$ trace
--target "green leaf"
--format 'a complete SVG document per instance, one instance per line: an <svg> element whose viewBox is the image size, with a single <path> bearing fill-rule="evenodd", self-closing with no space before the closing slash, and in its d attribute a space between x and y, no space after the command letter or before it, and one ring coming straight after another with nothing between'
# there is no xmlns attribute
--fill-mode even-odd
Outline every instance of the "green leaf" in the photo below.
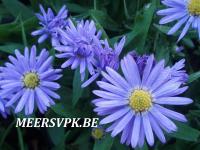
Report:
<svg viewBox="0 0 200 150"><path fill-rule="evenodd" d="M15 50L16 49L20 49L20 50L24 48L25 47L21 44L17 43L7 43L4 45L0 46L0 51L5 52L11 54L13 54Z"/></svg>
<svg viewBox="0 0 200 150"><path fill-rule="evenodd" d="M136 17L136 24L135 22L134 26L131 31L125 34L124 36L126 36L126 40L125 47L127 47L128 50L133 49L133 44L131 43L134 43L134 49L138 49L136 50L140 53L144 53L144 46L146 42L147 37L149 30L153 17L154 12L156 7L156 2L153 0L152 3L149 4L144 8L143 13L142 13L137 16ZM111 42L112 44L121 38L124 35L119 35L121 36L117 36L111 39Z"/></svg>
<svg viewBox="0 0 200 150"><path fill-rule="evenodd" d="M13 28L17 26L17 20L11 23L5 24L1 24L0 27L0 35L1 39L0 37L0 42L4 43L2 42L8 42L11 38L10 34L11 34ZM13 32L12 34L14 34Z"/></svg>
<svg viewBox="0 0 200 150"><path fill-rule="evenodd" d="M61 103L58 103L50 108L57 114L63 117L69 118L74 117L76 117L78 114L78 112L77 112L72 108L70 106L68 107Z"/></svg>
<svg viewBox="0 0 200 150"><path fill-rule="evenodd" d="M63 137L62 135L62 138L60 142L61 143L59 143L56 145L55 146L52 150L65 150L66 149L65 146L65 142L69 135L70 131L67 131L64 135ZM56 134L56 133L55 132L55 134Z"/></svg>
<svg viewBox="0 0 200 150"><path fill-rule="evenodd" d="M19 18L21 17L17 18L15 18L17 19L13 22L5 24L0 24L0 42L3 43L7 43L9 41L18 42L22 42L21 38L22 39L23 39L22 34L23 30L22 32L22 25ZM31 18L24 20L23 23L24 29L26 29L26 34L27 32L29 36L30 34L30 32L34 29L37 24L36 17L31 17ZM14 36L15 38L12 37Z"/></svg>
<svg viewBox="0 0 200 150"><path fill-rule="evenodd" d="M94 21L95 21L95 26L96 24L97 29L101 30L102 34L102 39L106 39L104 38L108 39L109 39L109 38L103 27L100 23L98 19L93 13L89 11L89 14ZM95 9L94 11L96 11Z"/></svg>
<svg viewBox="0 0 200 150"><path fill-rule="evenodd" d="M190 74L189 78L188 83L192 83L194 81L198 80L200 77L200 71L199 71L197 72L196 72L192 74Z"/></svg>
<svg viewBox="0 0 200 150"><path fill-rule="evenodd" d="M64 139L65 135L64 134L65 132L64 127L49 127L51 128L47 128L48 133L54 145L57 145L62 143L60 142L64 141L61 139Z"/></svg>
<svg viewBox="0 0 200 150"><path fill-rule="evenodd" d="M112 150L131 150L127 145L123 144L121 144L119 139L115 138L112 146Z"/></svg>
<svg viewBox="0 0 200 150"><path fill-rule="evenodd" d="M82 83L81 80L81 76L79 70L79 68L77 68L74 75L73 84L73 93L72 102L73 106L75 106L80 98L81 98L82 94L84 89L82 88L81 87ZM86 71L86 77L85 78L87 79L88 74Z"/></svg>
<svg viewBox="0 0 200 150"><path fill-rule="evenodd" d="M100 24L100 25L106 29L108 29L112 31L118 31L119 29L118 24L106 13L102 11L96 10L90 10L90 12L89 10L90 14L94 20Z"/></svg>
<svg viewBox="0 0 200 150"><path fill-rule="evenodd" d="M67 3L67 8L68 8L70 12L79 13L83 13L89 10L88 9L88 8L83 7L80 5L73 3Z"/></svg>
<svg viewBox="0 0 200 150"><path fill-rule="evenodd" d="M136 25L135 25L133 30L138 31L140 31L137 40L135 44L135 48L136 47L138 52L140 53L144 53L144 47L147 37L149 30L153 17L156 7L156 1L154 0L152 0L152 2L146 5L144 9L144 11L142 15L137 16L136 21Z"/></svg>
<svg viewBox="0 0 200 150"><path fill-rule="evenodd" d="M190 127L187 125L182 123L176 122L176 123L178 130L177 132L172 132L174 133L169 134L169 136L174 137L178 139L180 139L188 141L197 141L200 134L200 131Z"/></svg>
<svg viewBox="0 0 200 150"><path fill-rule="evenodd" d="M76 141L72 144L74 144L78 146L77 149L83 149L84 150L91 149L90 144L92 143L89 142L91 137L91 129L89 128L85 128L87 129L81 129L81 133L79 133L79 137L77 137Z"/></svg>
<svg viewBox="0 0 200 150"><path fill-rule="evenodd" d="M31 17L32 15L33 17L33 11L32 13L31 9L27 8L25 5L20 2L16 0L2 0L2 1L4 5L13 16L16 17L20 15L21 15L23 19L26 19Z"/></svg>
<svg viewBox="0 0 200 150"><path fill-rule="evenodd" d="M61 97L61 102L59 103L57 103L50 108L57 114L57 115L68 118L78 117L82 117L85 113L82 112L78 109L73 108L72 103L72 101L70 101L71 97L72 97L71 92L72 94L72 90L67 88L62 85L62 87L58 92Z"/></svg>
<svg viewBox="0 0 200 150"><path fill-rule="evenodd" d="M170 58L170 54L168 48L168 46L167 48L164 44L159 46L159 50L156 51L156 60L160 61L160 60L164 59L165 60L165 64L168 64Z"/></svg>
<svg viewBox="0 0 200 150"><path fill-rule="evenodd" d="M112 138L108 133L104 138L100 140L96 140L94 145L93 150L110 150L112 146L114 139L115 138Z"/></svg>
<svg viewBox="0 0 200 150"><path fill-rule="evenodd" d="M10 15L7 9L1 4L0 5L0 16L6 16Z"/></svg>
<svg viewBox="0 0 200 150"><path fill-rule="evenodd" d="M140 33L140 30L133 30L133 31L126 33L126 34L114 37L111 39L110 38L110 42L113 46L114 44L114 43L118 41L118 40L124 36L126 37L126 41L124 47L125 47L132 43L133 39Z"/></svg>
<svg viewBox="0 0 200 150"><path fill-rule="evenodd" d="M184 38L182 41L183 44L190 48L194 48L195 46L193 42L190 38Z"/></svg>

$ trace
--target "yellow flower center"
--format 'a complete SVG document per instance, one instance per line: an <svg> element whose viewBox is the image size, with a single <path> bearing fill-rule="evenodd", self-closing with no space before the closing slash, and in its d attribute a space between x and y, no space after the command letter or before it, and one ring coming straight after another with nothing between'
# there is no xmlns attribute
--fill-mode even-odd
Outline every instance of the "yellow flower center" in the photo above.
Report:
<svg viewBox="0 0 200 150"><path fill-rule="evenodd" d="M200 15L200 0L190 0L188 5L188 9L191 14L194 15Z"/></svg>
<svg viewBox="0 0 200 150"><path fill-rule="evenodd" d="M131 95L129 101L130 99L129 104L136 112L142 112L148 110L152 105L152 98L149 92L148 92L144 90L134 90Z"/></svg>
<svg viewBox="0 0 200 150"><path fill-rule="evenodd" d="M32 88L32 89L38 86L39 84L39 78L37 74L33 72L29 72L31 73L26 73L24 76L23 81L26 88Z"/></svg>
<svg viewBox="0 0 200 150"><path fill-rule="evenodd" d="M99 128L94 128L92 131L92 137L94 137L96 139L101 139L103 137L104 133L103 129Z"/></svg>

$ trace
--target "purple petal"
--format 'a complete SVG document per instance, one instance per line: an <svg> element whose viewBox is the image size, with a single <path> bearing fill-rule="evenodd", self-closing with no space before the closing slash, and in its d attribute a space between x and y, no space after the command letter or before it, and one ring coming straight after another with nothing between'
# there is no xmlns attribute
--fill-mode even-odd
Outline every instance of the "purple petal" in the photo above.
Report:
<svg viewBox="0 0 200 150"><path fill-rule="evenodd" d="M112 137L116 136L117 134L121 132L130 121L132 118L134 114L132 111L129 111L120 121L114 129L111 134Z"/></svg>
<svg viewBox="0 0 200 150"><path fill-rule="evenodd" d="M165 116L157 109L154 107L150 110L150 112L160 125L165 131L169 132L176 131L177 129L176 125L169 119Z"/></svg>
<svg viewBox="0 0 200 150"><path fill-rule="evenodd" d="M26 103L28 99L30 94L30 90L25 90L24 94L23 95L19 101L19 102L16 107L15 109L15 113L17 113L21 111Z"/></svg>
<svg viewBox="0 0 200 150"><path fill-rule="evenodd" d="M124 107L126 108L123 108L110 115L106 117L102 120L101 119L100 124L106 124L114 121L120 118L130 110L130 108L128 107Z"/></svg>
<svg viewBox="0 0 200 150"><path fill-rule="evenodd" d="M114 80L124 87L126 89L130 89L130 87L126 80L114 70L112 68L106 67L106 69L111 78L113 78L113 80Z"/></svg>
<svg viewBox="0 0 200 150"><path fill-rule="evenodd" d="M157 99L156 98L155 103L169 105L185 105L190 104L194 101L192 99L183 97L162 97Z"/></svg>
<svg viewBox="0 0 200 150"><path fill-rule="evenodd" d="M140 134L141 119L141 118L140 114L137 114L134 121L133 129L132 133L131 142L132 147L134 147L134 149L137 145L139 140Z"/></svg>
<svg viewBox="0 0 200 150"><path fill-rule="evenodd" d="M98 96L106 99L115 100L120 100L120 101L128 99L127 98L126 96L125 98L126 94L125 96L121 96L116 94L104 91L98 90L94 90L93 93Z"/></svg>
<svg viewBox="0 0 200 150"><path fill-rule="evenodd" d="M154 137L152 129L149 118L148 114L144 114L142 117L143 123L144 132L148 143L151 147L154 143Z"/></svg>
<svg viewBox="0 0 200 150"><path fill-rule="evenodd" d="M157 137L159 138L162 143L166 143L166 140L164 135L163 132L159 126L156 122L157 121L153 118L154 117L150 115L152 114L149 114L149 118L151 123L152 128Z"/></svg>
<svg viewBox="0 0 200 150"><path fill-rule="evenodd" d="M170 110L159 105L155 105L155 106L161 113L170 118L178 121L185 122L187 121L186 117L183 115L177 112Z"/></svg>

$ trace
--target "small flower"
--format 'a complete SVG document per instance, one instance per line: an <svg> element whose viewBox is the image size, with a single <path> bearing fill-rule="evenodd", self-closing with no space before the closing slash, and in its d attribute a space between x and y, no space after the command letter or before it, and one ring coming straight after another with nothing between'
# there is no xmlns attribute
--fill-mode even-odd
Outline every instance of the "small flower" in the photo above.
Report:
<svg viewBox="0 0 200 150"><path fill-rule="evenodd" d="M106 67L110 67L114 69L115 70L117 70L119 67L119 56L124 46L125 42L125 37L123 37L119 42L114 44L114 48L111 48L108 43L107 39L101 42L101 43L102 44L98 43L95 51L95 57L96 57L98 62L97 63L97 68L100 68L100 70L105 70Z"/></svg>
<svg viewBox="0 0 200 150"><path fill-rule="evenodd" d="M67 13L66 6L63 6L60 10L56 16L54 14L52 10L53 9L48 8L48 10L46 13L44 9L41 4L40 6L40 11L41 9L42 14L37 13L36 15L40 22L38 23L43 27L40 29L32 32L33 37L34 36L40 36L39 40L38 38L38 43L42 43L43 42L49 37L51 38L52 45L58 44L60 36L57 31L59 29L63 29L67 24L67 19L66 21L67 15Z"/></svg>
<svg viewBox="0 0 200 150"><path fill-rule="evenodd" d="M178 21L177 22L169 31L168 34L171 35L173 34L183 26L184 26L182 31L178 39L179 42L186 34L191 26L192 26L192 28L196 29L199 35L199 39L200 37L200 1L198 0L162 0L162 3L168 7L167 9L161 10L156 13L159 15L164 16L160 21L159 23L162 24L166 24L174 21Z"/></svg>
<svg viewBox="0 0 200 150"><path fill-rule="evenodd" d="M147 62L149 56L148 55L144 55L140 56L134 51L132 51L128 53L134 58L134 59L138 67L138 69L141 75L142 75ZM155 61L154 59L153 66L155 65Z"/></svg>
<svg viewBox="0 0 200 150"><path fill-rule="evenodd" d="M89 72L92 76L94 73L94 66L95 62L94 57L94 46L95 48L94 38L95 36L98 40L101 36L101 32L96 33L96 28L94 22L92 21L89 22L88 20L84 22L84 21L79 22L76 27L74 24L71 20L68 21L69 25L66 28L66 30L59 30L60 34L62 37L61 41L61 45L57 46L55 46L55 49L59 52L61 52L56 55L58 58L66 58L67 60L63 63L61 67L65 68L71 65L71 69L75 69L79 67L80 67L81 80L83 81L83 80L85 76L85 71L87 68Z"/></svg>
<svg viewBox="0 0 200 150"><path fill-rule="evenodd" d="M137 145L138 146L142 147L146 138L148 144L152 146L154 143L154 133L161 142L165 143L166 141L164 134L164 132L170 133L177 130L176 126L171 119L183 122L187 121L184 115L166 108L165 109L166 105L184 105L192 103L192 100L188 98L177 96L183 92L188 88L183 86L182 82L172 77L170 79L171 67L164 67L164 60L156 63L152 54L145 62L144 70L141 73L136 62L132 56L129 54L121 60L121 67L124 77L122 76L113 69L109 67L106 67L106 72L101 72L106 81L98 81L97 83L101 90L94 90L93 93L99 97L93 101L96 107L94 110L100 116L107 116L100 121L100 125L108 124L112 123L110 127L106 129L107 132L111 132L112 138L121 132L122 132L121 139L121 143L131 144L134 149Z"/></svg>
<svg viewBox="0 0 200 150"><path fill-rule="evenodd" d="M7 117L10 113L10 108L5 107L5 105L7 101L1 98L0 99L0 113L2 116L2 117L6 119ZM10 99L12 97L10 94Z"/></svg>
<svg viewBox="0 0 200 150"><path fill-rule="evenodd" d="M2 98L0 98L0 114L4 117L6 117L6 113L4 103Z"/></svg>
<svg viewBox="0 0 200 150"><path fill-rule="evenodd" d="M102 139L102 138L104 135L104 129L100 126L98 127L96 127L92 129L92 134L91 134L93 138L98 140Z"/></svg>
<svg viewBox="0 0 200 150"><path fill-rule="evenodd" d="M24 108L26 115L32 114L35 106L38 106L40 113L44 113L50 105L54 105L55 103L52 98L60 99L60 96L54 92L60 87L59 83L54 82L59 79L62 75L58 74L62 71L59 69L53 69L52 65L53 57L48 55L50 54L44 49L43 49L38 57L36 55L36 48L34 45L29 52L29 48L25 48L23 56L17 49L15 52L16 58L10 55L9 58L10 62L5 63L5 67L0 67L0 77L3 79L0 81L0 85L2 89L0 93L0 97L4 99L8 99L5 105L6 107L15 106L15 113L21 112ZM10 95L14 95L11 98Z"/></svg>
<svg viewBox="0 0 200 150"><path fill-rule="evenodd" d="M178 80L183 83L186 83L189 77L185 70L182 69L186 66L185 65L184 62L185 64L185 59L183 59L173 65L171 68L171 76L172 78L176 78Z"/></svg>
<svg viewBox="0 0 200 150"><path fill-rule="evenodd" d="M106 66L107 67L110 67L114 69L114 70L118 70L119 66L119 56L124 46L125 42L125 37L123 37L119 42L114 44L114 48L111 48L109 45L107 40L102 41L95 39L97 40L94 40L96 44L94 51L94 56L96 61L95 66L95 74L91 76L91 78L87 80L87 81L82 84L82 89L90 84L100 76L101 71L105 71Z"/></svg>

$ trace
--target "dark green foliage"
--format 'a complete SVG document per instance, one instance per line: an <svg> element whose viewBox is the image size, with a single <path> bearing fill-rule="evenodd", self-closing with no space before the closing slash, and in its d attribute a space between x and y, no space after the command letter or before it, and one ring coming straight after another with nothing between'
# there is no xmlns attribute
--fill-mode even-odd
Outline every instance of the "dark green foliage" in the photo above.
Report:
<svg viewBox="0 0 200 150"><path fill-rule="evenodd" d="M126 44L121 56L134 49L141 54L155 53L157 60L164 59L167 65L171 65L178 60L185 58L187 71L190 75L188 83L189 89L184 96L191 97L194 101L193 105L177 108L178 111L186 115L189 123L185 124L176 123L179 128L178 132L167 136L167 143L164 145L157 140L156 144L152 147L144 146L141 150L146 150L150 149L155 150L181 150L185 149L196 150L200 150L200 94L200 44L195 31L190 31L184 39L177 45L176 41L178 33L172 36L167 36L165 33L169 30L169 26L162 26L158 25L159 18L155 12L162 7L159 0L42 0L28 0L24 1L12 0L2 0L0 3L0 61L1 64L8 60L7 56L13 53L15 49L19 49L23 52L24 46L29 46L36 44L38 48L48 48L52 55L56 54L49 41L41 45L37 45L37 38L30 35L31 31L35 30L39 25L34 13L39 11L38 7L39 3L43 4L45 8L50 7L56 12L65 4L69 10L70 16L77 19L93 19L96 23L97 28L103 30L103 38L107 38L111 45L124 35L126 35ZM101 140L96 140L91 137L91 133L92 129L88 128L37 128L33 129L21 128L15 128L15 116L10 115L7 119L0 118L0 149L4 150L17 150L15 149L27 150L35 147L35 149L70 150L76 150L80 149L89 150L126 150L131 149L125 145L121 145L119 137L113 138L107 133ZM79 70L73 71L66 69L63 72L63 76L60 80L61 88L58 92L62 99L56 102L56 105L51 107L44 116L36 112L32 117L46 117L50 118L57 117L97 117L93 110L91 102L94 97L91 90L97 85L93 84L89 88L81 89L80 75ZM175 47L180 45L185 47L181 53L175 53ZM54 65L57 69L63 61L55 58Z"/></svg>

